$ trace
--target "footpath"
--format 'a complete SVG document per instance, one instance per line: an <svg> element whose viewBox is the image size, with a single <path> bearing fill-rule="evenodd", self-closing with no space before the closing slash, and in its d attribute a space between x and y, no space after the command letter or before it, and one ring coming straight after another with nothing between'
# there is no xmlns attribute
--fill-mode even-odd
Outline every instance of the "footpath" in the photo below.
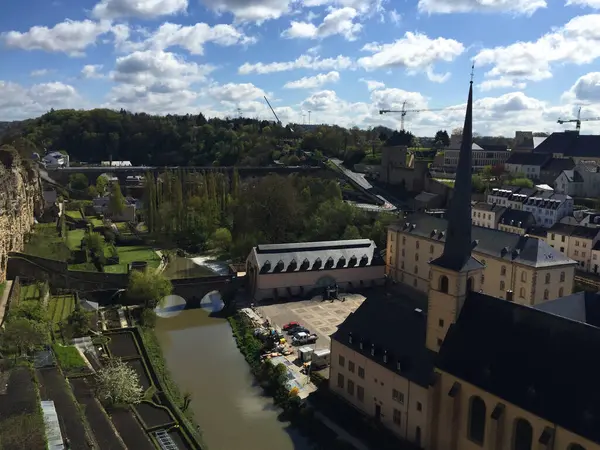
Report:
<svg viewBox="0 0 600 450"><path fill-rule="evenodd" d="M11 280L6 280L4 290L0 299L0 324L3 324L9 295L12 288L13 281Z"/></svg>

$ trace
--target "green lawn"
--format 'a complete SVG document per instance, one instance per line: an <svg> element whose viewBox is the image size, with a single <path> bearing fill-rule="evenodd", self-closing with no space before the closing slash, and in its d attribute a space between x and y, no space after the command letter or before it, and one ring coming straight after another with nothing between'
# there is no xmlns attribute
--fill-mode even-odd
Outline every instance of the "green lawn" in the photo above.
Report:
<svg viewBox="0 0 600 450"><path fill-rule="evenodd" d="M96 227L100 227L104 225L102 219L95 217L89 217L87 218L94 228Z"/></svg>
<svg viewBox="0 0 600 450"><path fill-rule="evenodd" d="M447 179L436 179L438 178L434 179L439 182L447 185L454 188L455 180Z"/></svg>
<svg viewBox="0 0 600 450"><path fill-rule="evenodd" d="M67 216L72 218L76 220L80 220L84 218L82 216L79 210L66 210L65 213Z"/></svg>
<svg viewBox="0 0 600 450"><path fill-rule="evenodd" d="M75 308L75 299L73 295L59 295L51 297L48 306L48 316L53 324L53 331L57 333L61 332L58 323L66 319Z"/></svg>
<svg viewBox="0 0 600 450"><path fill-rule="evenodd" d="M73 346L64 346L60 344L53 344L52 347L59 364L63 370L67 372L76 371L79 369L84 369L86 365L81 355L77 349Z"/></svg>
<svg viewBox="0 0 600 450"><path fill-rule="evenodd" d="M24 253L40 257L65 261L70 257L70 252L63 240L58 234L55 223L39 223L34 227L34 232L29 241L25 245L23 252Z"/></svg>
<svg viewBox="0 0 600 450"><path fill-rule="evenodd" d="M105 272L114 273L127 273L128 269L128 264L135 261L148 261L148 267L156 269L160 264L160 259L151 247L143 246L125 246L123 247L117 247L117 251L119 256L119 264L115 265L106 265L104 268Z"/></svg>
<svg viewBox="0 0 600 450"><path fill-rule="evenodd" d="M85 234L85 229L76 229L68 231L67 236L67 244L68 248L72 251L81 249L80 248L81 241Z"/></svg>
<svg viewBox="0 0 600 450"><path fill-rule="evenodd" d="M36 283L28 285L22 285L20 292L20 301L34 300L38 300L41 296L40 291Z"/></svg>

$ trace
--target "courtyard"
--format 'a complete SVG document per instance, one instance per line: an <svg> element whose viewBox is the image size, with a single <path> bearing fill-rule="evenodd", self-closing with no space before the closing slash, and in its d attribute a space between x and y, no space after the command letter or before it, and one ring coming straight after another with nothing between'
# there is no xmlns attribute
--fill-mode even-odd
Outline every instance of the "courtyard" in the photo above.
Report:
<svg viewBox="0 0 600 450"><path fill-rule="evenodd" d="M274 325L280 328L287 323L294 321L309 329L313 333L317 334L318 339L314 349L330 349L330 336L345 319L360 306L365 299L364 295L356 294L344 294L345 301L339 300L323 300L319 297L311 299L281 303L257 307L260 314Z"/></svg>

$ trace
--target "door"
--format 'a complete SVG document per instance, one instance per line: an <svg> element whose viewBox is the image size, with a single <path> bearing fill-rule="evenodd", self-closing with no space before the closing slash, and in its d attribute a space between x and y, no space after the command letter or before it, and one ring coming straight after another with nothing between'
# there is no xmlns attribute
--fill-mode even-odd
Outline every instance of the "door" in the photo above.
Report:
<svg viewBox="0 0 600 450"><path fill-rule="evenodd" d="M416 428L415 442L418 448L421 448L421 429L418 425Z"/></svg>
<svg viewBox="0 0 600 450"><path fill-rule="evenodd" d="M375 404L375 419L378 421L380 421L381 415L381 406L379 404Z"/></svg>

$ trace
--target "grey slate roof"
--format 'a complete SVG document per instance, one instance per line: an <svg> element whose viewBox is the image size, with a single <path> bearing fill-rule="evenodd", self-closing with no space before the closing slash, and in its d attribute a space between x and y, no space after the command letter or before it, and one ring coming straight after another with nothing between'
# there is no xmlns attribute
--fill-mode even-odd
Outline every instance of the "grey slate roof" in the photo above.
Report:
<svg viewBox="0 0 600 450"><path fill-rule="evenodd" d="M565 170L561 172L564 173L567 178L568 182L583 182L583 179L577 170Z"/></svg>
<svg viewBox="0 0 600 450"><path fill-rule="evenodd" d="M435 353L427 349L425 345L426 329L426 307L420 306L420 302L407 296L389 294L385 296L369 296L355 312L350 314L331 337L335 340L394 372L424 387L428 387L432 380L433 374L433 364ZM370 354L373 347L374 355ZM385 354L387 362L383 361ZM397 369L400 362L400 370Z"/></svg>
<svg viewBox="0 0 600 450"><path fill-rule="evenodd" d="M485 202L476 202L472 207L473 210L485 211L494 212L501 212L506 208L495 203L494 204L490 204Z"/></svg>
<svg viewBox="0 0 600 450"><path fill-rule="evenodd" d="M555 132L545 139L539 146L535 148L535 153L555 154L560 153L566 156L573 157L600 157L600 135L584 135L574 132Z"/></svg>
<svg viewBox="0 0 600 450"><path fill-rule="evenodd" d="M536 305L534 308L577 321L591 325L596 327L600 327L600 293L594 292L581 291L573 294Z"/></svg>
<svg viewBox="0 0 600 450"><path fill-rule="evenodd" d="M533 153L517 152L511 154L505 164L525 165L536 166L542 166L548 162L552 155L541 153Z"/></svg>
<svg viewBox="0 0 600 450"><path fill-rule="evenodd" d="M556 223L547 231L550 233L554 233L567 236L580 237L586 239L594 239L600 230L596 228L582 226L572 225L561 223Z"/></svg>
<svg viewBox="0 0 600 450"><path fill-rule="evenodd" d="M441 348L436 364L438 368L485 391L594 442L600 442L600 388L597 371L597 356L600 352L600 329L596 327L523 305L472 292L467 298L456 323L452 325Z"/></svg>
<svg viewBox="0 0 600 450"><path fill-rule="evenodd" d="M509 208L501 215L499 223L510 226L523 227L527 227L535 223L535 218L531 212Z"/></svg>
<svg viewBox="0 0 600 450"><path fill-rule="evenodd" d="M252 249L258 263L261 273L297 272L311 270L325 270L363 266L386 265L378 252L374 241L366 239L359 239L355 240L348 240L296 243L258 245Z"/></svg>
<svg viewBox="0 0 600 450"><path fill-rule="evenodd" d="M572 170L575 166L575 161L571 158L552 158L540 169L543 171L559 173L564 170Z"/></svg>
<svg viewBox="0 0 600 450"><path fill-rule="evenodd" d="M472 226L472 233L473 244L472 251L509 261L513 261L525 265L535 267L542 267L577 264L577 263L550 246L545 241L531 237L523 236L494 229ZM427 214L416 213L409 216L403 221L389 227L394 230L445 243L447 221Z"/></svg>

